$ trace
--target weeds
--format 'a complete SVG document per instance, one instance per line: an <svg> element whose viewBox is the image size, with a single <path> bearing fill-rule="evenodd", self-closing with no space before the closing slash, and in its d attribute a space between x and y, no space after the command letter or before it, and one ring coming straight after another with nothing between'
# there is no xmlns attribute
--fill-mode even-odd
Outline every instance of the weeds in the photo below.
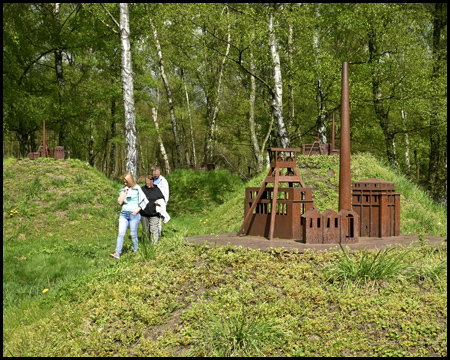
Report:
<svg viewBox="0 0 450 360"><path fill-rule="evenodd" d="M341 244L339 244L342 251L340 259L334 264L330 265L324 269L326 275L328 276L327 281L335 282L342 282L346 285L353 283L357 284L369 281L378 281L390 278L397 278L402 276L404 271L411 267L402 263L402 260L411 250L395 252L395 248L380 249L377 253L364 249L360 255L359 260L355 255L352 259L349 255L348 250L343 248Z"/></svg>
<svg viewBox="0 0 450 360"><path fill-rule="evenodd" d="M139 256L142 260L146 260L147 261L155 259L156 255L156 247L148 233L146 233L141 227L141 233L139 237Z"/></svg>
<svg viewBox="0 0 450 360"><path fill-rule="evenodd" d="M287 335L287 332L278 331L273 321L261 319L261 309L264 305L263 302L256 316L251 316L249 312L241 306L238 314L220 318L211 313L209 322L205 326L201 336L201 343L207 356L222 357L249 356L264 356L262 349L269 344L272 346L280 346Z"/></svg>
<svg viewBox="0 0 450 360"><path fill-rule="evenodd" d="M411 277L415 277L417 280L422 281L430 280L438 287L441 292L443 288L442 284L444 284L446 280L447 274L447 260L436 264L435 260L429 254L420 264L413 267L412 266Z"/></svg>

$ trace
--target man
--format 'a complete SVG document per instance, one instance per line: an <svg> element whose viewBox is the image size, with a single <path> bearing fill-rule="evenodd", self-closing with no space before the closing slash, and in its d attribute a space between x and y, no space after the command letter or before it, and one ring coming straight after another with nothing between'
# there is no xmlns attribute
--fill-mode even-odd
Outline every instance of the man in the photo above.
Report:
<svg viewBox="0 0 450 360"><path fill-rule="evenodd" d="M152 168L154 181L154 185L158 187L161 191L164 197L165 204L160 203L156 205L160 205L162 207L161 208L157 210L162 214L164 218L163 222L166 223L170 220L170 216L167 214L166 209L167 204L169 200L169 186L167 180L161 175L160 174L160 168L156 165L155 164Z"/></svg>
<svg viewBox="0 0 450 360"><path fill-rule="evenodd" d="M160 174L160 168L156 165L155 164L152 168L154 180L154 185L158 187L161 191L163 193L166 204L166 206L169 200L169 186L167 180L161 175Z"/></svg>

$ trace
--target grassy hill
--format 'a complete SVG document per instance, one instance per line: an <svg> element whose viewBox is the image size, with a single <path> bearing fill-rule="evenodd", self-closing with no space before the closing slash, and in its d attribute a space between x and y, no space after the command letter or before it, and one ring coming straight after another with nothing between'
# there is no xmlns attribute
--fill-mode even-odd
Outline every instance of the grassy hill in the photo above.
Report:
<svg viewBox="0 0 450 360"><path fill-rule="evenodd" d="M265 173L246 184L224 170L207 173L176 171L167 177L171 188L171 199L168 209L173 219L163 227L163 236L157 248L146 252L142 242L138 256L132 256L129 235L125 238L124 255L119 262L107 256L115 247L120 206L116 202L121 183L108 181L103 174L78 160L53 161L49 159L27 160L3 159L3 356L102 356L121 355L155 356L206 355L383 356L446 356L446 243L438 252L424 244L413 249L394 249L388 254L360 253L347 256L337 253L286 254L282 252L263 253L253 250L188 245L183 236L203 233L237 231L243 219L243 191L246 186L260 186ZM401 232L446 236L446 210L437 206L409 181L389 170L369 155L354 155L352 159L352 180L376 177L396 182L396 190L402 194ZM314 198L319 210L337 207L338 162L334 157L300 157L299 163L300 172L306 184L314 188ZM340 278L335 271L347 260L356 267L375 257L398 267L399 273L389 273L380 278L363 277L361 282ZM241 328L240 337L236 337L236 326Z"/></svg>
<svg viewBox="0 0 450 360"><path fill-rule="evenodd" d="M447 236L447 209L439 206L424 192L402 175L396 173L371 155L366 153L352 155L351 162L351 182L372 178L378 178L395 183L396 192L400 193L401 215L401 222L400 233L405 234L421 234L439 236ZM200 216L195 227L191 225L191 216L180 216L170 225L179 229L183 229L187 235L228 232L237 232L242 224L244 213L244 187L260 187L267 174L265 171L247 183L235 184L233 191L225 195L227 201L222 203L216 202L214 208L207 207L204 211L196 213ZM338 211L339 157L324 156L298 156L298 166L299 172L306 186L313 188L313 200L321 213L328 208ZM188 189L184 195L186 200L195 202L196 196L195 190L190 193ZM169 202L168 211L172 209Z"/></svg>

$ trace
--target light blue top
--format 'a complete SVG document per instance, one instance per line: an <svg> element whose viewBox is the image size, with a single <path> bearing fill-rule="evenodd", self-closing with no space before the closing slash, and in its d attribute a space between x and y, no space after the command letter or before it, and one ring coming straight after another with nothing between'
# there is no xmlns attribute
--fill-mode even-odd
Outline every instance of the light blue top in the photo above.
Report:
<svg viewBox="0 0 450 360"><path fill-rule="evenodd" d="M137 210L138 206L139 208L144 209L148 203L148 200L145 195L140 186L137 184L128 191L126 196L123 200L123 204L122 211L132 211ZM126 187L125 186L119 191L119 196L118 201L120 204L119 200L121 196L125 191ZM131 203L133 205L130 205L130 201Z"/></svg>
<svg viewBox="0 0 450 360"><path fill-rule="evenodd" d="M139 206L139 194L138 190L132 188L128 191L127 196L127 200L126 204L124 201L122 208L122 211L132 211L136 210Z"/></svg>

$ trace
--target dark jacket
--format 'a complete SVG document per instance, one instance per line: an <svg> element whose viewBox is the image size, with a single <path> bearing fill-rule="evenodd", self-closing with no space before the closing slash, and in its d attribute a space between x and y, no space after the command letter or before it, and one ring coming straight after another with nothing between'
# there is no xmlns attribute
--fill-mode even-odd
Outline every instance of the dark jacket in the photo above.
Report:
<svg viewBox="0 0 450 360"><path fill-rule="evenodd" d="M149 217L152 216L157 216L155 201L159 199L164 199L164 197L161 191L158 187L154 186L153 188L149 188L146 186L142 186L142 190L144 193L146 197L149 202L145 209L141 210L140 212L141 216Z"/></svg>

